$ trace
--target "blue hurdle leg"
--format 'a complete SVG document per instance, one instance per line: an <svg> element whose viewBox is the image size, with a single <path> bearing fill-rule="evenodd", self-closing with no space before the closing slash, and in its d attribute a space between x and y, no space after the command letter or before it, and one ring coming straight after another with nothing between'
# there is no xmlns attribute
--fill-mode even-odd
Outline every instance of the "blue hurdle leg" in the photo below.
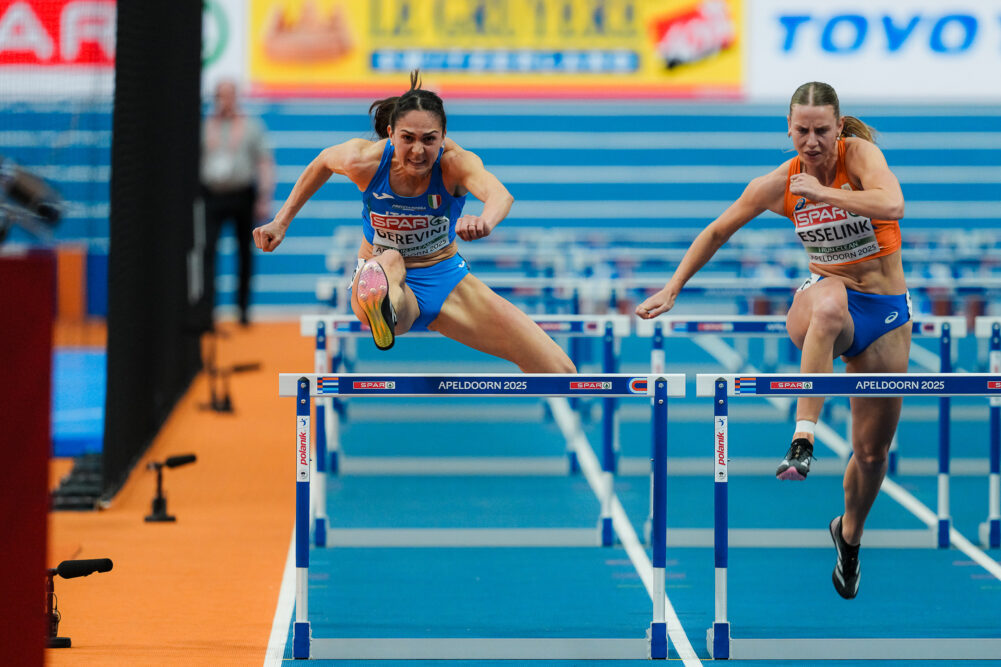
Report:
<svg viewBox="0 0 1001 667"><path fill-rule="evenodd" d="M295 535L296 583L296 603L295 622L293 628L293 656L298 659L308 659L310 655L310 625L308 619L309 522L310 482L309 442L310 438L310 385L307 377L302 377L297 382L296 448L296 512Z"/></svg>
<svg viewBox="0 0 1001 667"><path fill-rule="evenodd" d="M715 614L713 626L707 631L707 647L713 659L730 659L730 630L727 614L728 524L728 409L727 382L721 378L715 381L714 404L714 553L715 575Z"/></svg>
<svg viewBox="0 0 1001 667"><path fill-rule="evenodd" d="M602 479L605 486L601 505L601 516L599 524L601 546L612 546L616 542L612 523L611 510L612 499L614 495L614 479L617 466L617 402L615 398L603 398L603 434ZM603 373L614 373L617 365L615 356L615 339L612 324L608 322L605 327L604 340Z"/></svg>
<svg viewBox="0 0 1001 667"><path fill-rule="evenodd" d="M654 501L654 514L651 543L652 549L653 587L652 591L653 609L653 618L648 632L650 643L650 657L654 659L666 659L668 655L668 642L666 618L666 592L665 588L666 576L666 501L667 457L667 384L662 377L655 381L654 399L655 403L654 420L652 429L654 481L653 487Z"/></svg>
<svg viewBox="0 0 1001 667"><path fill-rule="evenodd" d="M939 548L948 548L950 544L950 534L951 522L949 500L950 448L950 399L942 396L939 400L939 457L938 480L938 525L937 544ZM943 323L940 341L940 364L942 373L952 373L951 357L952 349L950 327L949 323Z"/></svg>
<svg viewBox="0 0 1001 667"><path fill-rule="evenodd" d="M990 399L989 470L989 481L988 518L982 528L984 533L981 537L981 543L990 548L1001 548L1001 398ZM989 350L989 372L994 373L1001 373L1001 324L995 322L992 326Z"/></svg>

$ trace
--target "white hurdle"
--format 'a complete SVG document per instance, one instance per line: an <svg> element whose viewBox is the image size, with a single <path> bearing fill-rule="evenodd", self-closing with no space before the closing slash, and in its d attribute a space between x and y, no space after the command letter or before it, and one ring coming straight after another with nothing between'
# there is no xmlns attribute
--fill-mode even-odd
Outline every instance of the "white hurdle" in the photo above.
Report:
<svg viewBox="0 0 1001 667"><path fill-rule="evenodd" d="M870 375L834 373L830 374L776 374L736 375L698 374L696 380L696 396L714 398L714 466L715 578L716 582L714 624L707 630L707 644L710 655L715 659L813 660L828 659L992 659L1001 655L1001 638L919 638L897 639L876 638L800 639L736 639L732 637L727 614L728 525L727 490L729 461L728 422L728 402L730 397L767 396L980 396L1001 397L1001 374L876 374ZM1001 578L1001 570L996 563L973 547L952 528L948 537L994 575ZM932 528L940 525L931 517L920 517Z"/></svg>
<svg viewBox="0 0 1001 667"><path fill-rule="evenodd" d="M296 572L296 612L293 627L293 656L298 659L390 659L404 657L430 659L618 659L647 657L666 660L668 653L667 601L665 594L666 536L667 398L685 396L685 376L678 374L640 375L618 374L526 374L512 375L478 374L455 375L381 374L283 374L279 374L279 395L296 397L296 511L295 550ZM452 397L471 396L512 397L653 397L657 406L651 430L655 457L655 516L652 549L653 583L649 590L653 603L653 613L646 639L419 639L312 639L308 611L308 581L310 514L310 400L335 395L357 397Z"/></svg>
<svg viewBox="0 0 1001 667"><path fill-rule="evenodd" d="M336 475L344 461L340 445L338 412L344 407L338 404L338 395L317 398L315 446L314 527L314 544L325 547L327 536L326 493L326 478L328 474ZM351 314L309 314L300 317L300 335L315 339L314 374L338 373L344 359L344 340L371 337L370 329ZM550 336L603 338L603 373L616 373L618 362L618 341L630 333L630 317L614 315L529 315ZM603 416L602 469L607 491L602 499L599 523L599 538L605 547L614 544L610 506L619 448L617 398L603 397ZM569 473L576 475L580 470L576 452L568 440L566 452ZM434 338L442 336L432 331L408 332L407 337ZM572 405L580 396L569 399Z"/></svg>

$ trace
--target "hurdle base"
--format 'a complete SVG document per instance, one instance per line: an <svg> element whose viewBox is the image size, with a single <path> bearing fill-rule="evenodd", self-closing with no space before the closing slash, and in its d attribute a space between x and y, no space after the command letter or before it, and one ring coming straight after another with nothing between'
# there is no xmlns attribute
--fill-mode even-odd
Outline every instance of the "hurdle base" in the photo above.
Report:
<svg viewBox="0 0 1001 667"><path fill-rule="evenodd" d="M649 641L649 648L648 657L651 659L667 659L668 655L668 639L667 626L665 622L652 622L647 631L647 637Z"/></svg>
<svg viewBox="0 0 1001 667"><path fill-rule="evenodd" d="M617 541L613 526L612 517L599 517L598 527L599 537L599 546L614 546Z"/></svg>
<svg viewBox="0 0 1001 667"><path fill-rule="evenodd" d="M327 547L327 527L326 518L318 518L315 519L314 534L314 543L316 547Z"/></svg>
<svg viewBox="0 0 1001 667"><path fill-rule="evenodd" d="M937 545L939 549L948 549L950 546L950 540L951 518L938 518Z"/></svg>
<svg viewBox="0 0 1001 667"><path fill-rule="evenodd" d="M441 660L584 660L647 659L649 643L646 639L552 638L372 638L313 638L311 659Z"/></svg>
<svg viewBox="0 0 1001 667"><path fill-rule="evenodd" d="M293 657L296 659L305 659L316 658L317 656L311 654L312 643L310 622L295 622L293 626Z"/></svg>
<svg viewBox="0 0 1001 667"><path fill-rule="evenodd" d="M990 520L979 525L979 537L981 545L986 548L997 548L1001 547L1001 521L997 520Z"/></svg>
<svg viewBox="0 0 1001 667"><path fill-rule="evenodd" d="M707 630L707 649L710 657L716 660L731 659L731 648L733 640L730 636L730 623L714 623L714 625Z"/></svg>
<svg viewBox="0 0 1001 667"><path fill-rule="evenodd" d="M1001 654L1001 638L772 638L768 639L730 639L730 659L775 661L784 660L806 660L811 661L834 660L992 660Z"/></svg>
<svg viewBox="0 0 1001 667"><path fill-rule="evenodd" d="M47 641L47 648L71 648L71 639L68 637L49 637Z"/></svg>

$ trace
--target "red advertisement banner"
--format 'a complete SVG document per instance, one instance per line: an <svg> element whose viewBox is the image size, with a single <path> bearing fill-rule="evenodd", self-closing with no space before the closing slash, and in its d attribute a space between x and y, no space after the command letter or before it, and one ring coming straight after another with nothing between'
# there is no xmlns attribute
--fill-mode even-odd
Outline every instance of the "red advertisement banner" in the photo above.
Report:
<svg viewBox="0 0 1001 667"><path fill-rule="evenodd" d="M114 0L0 0L0 66L64 67L113 68L115 53L116 5Z"/></svg>

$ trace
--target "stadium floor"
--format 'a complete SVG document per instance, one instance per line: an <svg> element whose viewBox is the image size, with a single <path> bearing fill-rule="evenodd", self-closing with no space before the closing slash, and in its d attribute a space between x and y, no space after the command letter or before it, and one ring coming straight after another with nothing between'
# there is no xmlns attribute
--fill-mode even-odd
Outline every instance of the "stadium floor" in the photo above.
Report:
<svg viewBox="0 0 1001 667"><path fill-rule="evenodd" d="M351 547L311 549L310 612L314 638L363 637L604 637L641 639L650 621L651 601L623 548L584 545L597 520L598 504L585 479L557 474L491 474L488 466L476 476L440 475L424 469L412 474L378 474L378 466L402 461L430 466L445 456L537 458L541 467L563 456L563 436L538 405L510 408L474 403L453 413L440 406L416 405L414 410L356 402L342 431L346 474L331 481L327 490L332 542ZM313 365L310 347L293 324L264 323L233 330L220 346L220 364L261 361L262 371L233 376L234 415L200 410L209 393L204 374L196 380L114 502L101 513L52 513L50 559L112 557L116 568L106 576L57 582L63 635L73 638L73 651L47 651L49 664L250 664L292 662L288 622L292 607L279 599L287 568L294 509L290 440L292 401L277 397L275 373L305 371ZM811 531L809 545L732 547L730 557L730 617L733 637L1001 637L1001 582L954 549L865 547L862 586L856 601L841 601L829 584L834 552L822 539L829 519L839 511L841 495L837 455L819 451L818 473L803 484L775 482L755 464L773 459L788 428L784 415L734 408L731 527L737 529L803 529ZM706 660L705 633L713 618L711 548L673 544L671 530L705 533L711 525L711 485L706 477L682 470L669 474L667 594L699 659ZM640 531L647 509L647 479L641 473L646 444L642 410L622 408L623 473L615 489L632 524ZM457 365L484 363L487 372L503 368L441 342L403 340L391 354L374 357L359 343L359 366L373 371L427 362L429 343L438 359L454 350ZM570 546L456 547L435 539L480 531L527 529L571 536ZM165 473L165 486L176 525L145 525L154 481L144 462L191 451L199 456L197 464ZM955 476L951 496L956 528L972 539L986 509L986 483L980 476ZM681 399L671 415L670 454L690 461L699 455L699 434L705 429L696 399ZM867 524L872 534L922 529L922 524L891 498L880 497ZM968 406L956 417L953 437L958 458L978 457L983 423ZM902 451L918 459L934 455L923 436L922 409L914 409L914 423L902 424ZM935 477L907 474L895 480L924 504L934 507ZM626 352L625 366L636 365L643 355ZM598 428L592 422L585 431L596 447ZM369 471L352 474L351 462L367 463ZM930 661L898 661L903 665L944 664ZM972 665L1001 664L997 661L964 661ZM873 664L862 661L836 661L837 665Z"/></svg>

